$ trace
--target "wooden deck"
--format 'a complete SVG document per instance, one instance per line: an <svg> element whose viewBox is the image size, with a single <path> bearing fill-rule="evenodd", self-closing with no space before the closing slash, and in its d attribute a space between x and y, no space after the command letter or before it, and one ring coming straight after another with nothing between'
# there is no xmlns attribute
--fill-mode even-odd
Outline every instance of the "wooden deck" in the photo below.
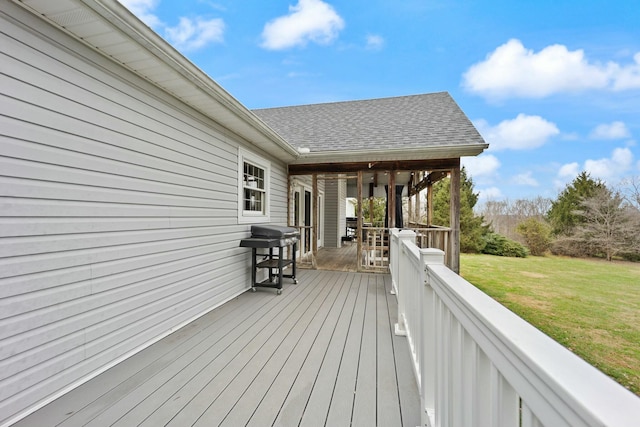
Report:
<svg viewBox="0 0 640 427"><path fill-rule="evenodd" d="M415 426L420 424L418 392L410 364L406 338L393 336L393 324L396 318L396 298L389 294L390 279L389 275L311 270L302 270L299 275L300 285L286 285L280 297L271 289L259 289L256 293L247 292L97 377L19 422L15 426L298 426Z"/></svg>
<svg viewBox="0 0 640 427"><path fill-rule="evenodd" d="M324 247L319 249L316 262L317 262L317 269L337 271L349 271L353 272L357 271L357 242L347 242L340 248L328 248Z"/></svg>

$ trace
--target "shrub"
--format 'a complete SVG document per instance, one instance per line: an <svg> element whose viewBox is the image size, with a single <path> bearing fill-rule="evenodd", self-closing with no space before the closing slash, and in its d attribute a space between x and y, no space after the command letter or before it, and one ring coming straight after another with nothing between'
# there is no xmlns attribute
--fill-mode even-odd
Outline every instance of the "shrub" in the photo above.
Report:
<svg viewBox="0 0 640 427"><path fill-rule="evenodd" d="M523 236L526 245L533 256L542 256L549 250L551 243L551 228L547 223L535 218L528 218L517 225L516 231Z"/></svg>
<svg viewBox="0 0 640 427"><path fill-rule="evenodd" d="M560 237L553 241L550 247L551 253L555 255L574 257L594 257L598 256L598 251L593 242L589 241L590 240L574 237Z"/></svg>
<svg viewBox="0 0 640 427"><path fill-rule="evenodd" d="M511 257L521 257L523 258L527 256L527 249L521 244L496 233L488 233L484 236L485 246L482 253L493 255Z"/></svg>

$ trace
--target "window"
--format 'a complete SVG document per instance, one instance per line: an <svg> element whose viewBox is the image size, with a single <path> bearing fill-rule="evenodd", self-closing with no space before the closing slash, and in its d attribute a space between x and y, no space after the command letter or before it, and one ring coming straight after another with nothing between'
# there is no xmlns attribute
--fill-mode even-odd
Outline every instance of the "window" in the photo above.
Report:
<svg viewBox="0 0 640 427"><path fill-rule="evenodd" d="M239 149L239 212L238 219L239 223L265 222L269 222L269 203L270 181L270 163L265 159L246 151Z"/></svg>

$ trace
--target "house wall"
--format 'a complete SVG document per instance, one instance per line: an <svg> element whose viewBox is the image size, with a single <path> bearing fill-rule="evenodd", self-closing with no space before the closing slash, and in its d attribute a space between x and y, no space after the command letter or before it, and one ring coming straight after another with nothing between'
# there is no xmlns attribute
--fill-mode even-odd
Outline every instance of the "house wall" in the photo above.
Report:
<svg viewBox="0 0 640 427"><path fill-rule="evenodd" d="M239 247L239 239L248 236L250 225L238 225L238 147L252 148L231 132L10 2L0 3L0 425L98 373L247 289L250 281L250 251ZM286 224L286 165L271 157L271 223Z"/></svg>
<svg viewBox="0 0 640 427"><path fill-rule="evenodd" d="M342 247L341 237L345 235L346 225L346 180L327 180L325 184L325 247Z"/></svg>

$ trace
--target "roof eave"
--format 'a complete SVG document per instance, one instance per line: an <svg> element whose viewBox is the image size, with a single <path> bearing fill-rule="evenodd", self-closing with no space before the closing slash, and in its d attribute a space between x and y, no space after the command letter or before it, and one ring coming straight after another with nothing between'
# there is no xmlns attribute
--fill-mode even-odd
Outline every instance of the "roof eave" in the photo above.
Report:
<svg viewBox="0 0 640 427"><path fill-rule="evenodd" d="M479 155L490 145L486 143L471 143L473 144L429 147L377 149L373 150L369 149L359 150L341 150L317 152L312 152L300 155L292 164L336 163L366 162L377 161L394 161L428 159L444 159L466 157Z"/></svg>
<svg viewBox="0 0 640 427"><path fill-rule="evenodd" d="M47 15L46 11L37 10L38 2L20 1L13 0L18 4L33 12L111 60L119 63L157 87L180 100L252 144L288 162L298 158L298 151L248 109L156 33L116 0L77 0L73 2L80 7L87 8L96 13L111 26L125 36L134 45L152 54L169 72L173 72L202 92L205 100L194 101L181 98L179 93L169 90L163 85L162 80L140 73L126 62L105 53L98 37L90 44L82 37L65 27L59 25Z"/></svg>

